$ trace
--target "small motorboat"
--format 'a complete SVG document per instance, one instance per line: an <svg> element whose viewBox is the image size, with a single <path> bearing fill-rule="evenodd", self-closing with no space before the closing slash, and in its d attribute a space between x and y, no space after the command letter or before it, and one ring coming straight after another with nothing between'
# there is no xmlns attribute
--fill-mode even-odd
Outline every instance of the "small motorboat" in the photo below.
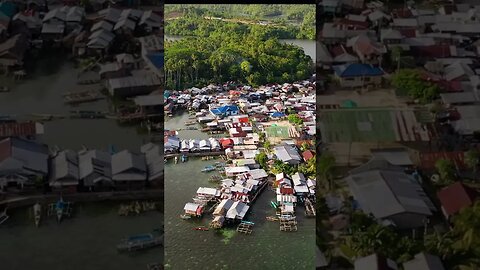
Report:
<svg viewBox="0 0 480 270"><path fill-rule="evenodd" d="M182 155L181 158L181 162L186 162L187 160L187 156L186 155Z"/></svg>
<svg viewBox="0 0 480 270"><path fill-rule="evenodd" d="M185 220L191 219L191 216L189 215L180 215L180 219L181 218Z"/></svg>
<svg viewBox="0 0 480 270"><path fill-rule="evenodd" d="M195 230L203 231L207 231L210 229L208 227L204 227L200 226L202 227L198 227L192 228Z"/></svg>
<svg viewBox="0 0 480 270"><path fill-rule="evenodd" d="M65 201L64 203L63 198L59 198L61 199L55 204L55 210L57 218L57 221L60 222L62 220L65 208Z"/></svg>
<svg viewBox="0 0 480 270"><path fill-rule="evenodd" d="M200 171L205 172L211 172L217 169L213 166L207 166Z"/></svg>
<svg viewBox="0 0 480 270"><path fill-rule="evenodd" d="M178 164L178 156L175 156L174 161L175 164Z"/></svg>
<svg viewBox="0 0 480 270"><path fill-rule="evenodd" d="M0 93L3 92L10 92L10 89L8 87L4 86L0 86Z"/></svg>
<svg viewBox="0 0 480 270"><path fill-rule="evenodd" d="M4 210L3 211L3 212L0 213L0 225L4 223L5 221L9 219L9 217L6 212L7 210L6 206Z"/></svg>
<svg viewBox="0 0 480 270"><path fill-rule="evenodd" d="M41 220L41 216L42 212L41 206L38 202L33 206L34 218L35 226L38 228Z"/></svg>

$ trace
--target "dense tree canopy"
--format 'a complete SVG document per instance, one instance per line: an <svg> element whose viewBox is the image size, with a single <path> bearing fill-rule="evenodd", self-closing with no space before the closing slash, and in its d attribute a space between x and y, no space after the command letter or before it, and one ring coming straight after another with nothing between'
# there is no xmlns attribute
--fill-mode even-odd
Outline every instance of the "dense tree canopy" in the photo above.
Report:
<svg viewBox="0 0 480 270"><path fill-rule="evenodd" d="M418 100L423 103L427 103L432 101L438 97L440 90L438 86L434 84L423 79L420 71L413 69L402 69L393 75L392 84L402 93L404 93L410 97Z"/></svg>
<svg viewBox="0 0 480 270"><path fill-rule="evenodd" d="M226 19L259 20L264 20L275 24L277 29L275 37L280 38L290 38L315 39L315 5L194 5L165 5L165 11L167 18L171 17L170 14L177 18L181 17L181 19L170 21L166 26L166 34L185 35L184 31L190 32L196 24L201 28L210 22L199 19L206 16L226 18ZM200 31L194 35L206 36Z"/></svg>
<svg viewBox="0 0 480 270"><path fill-rule="evenodd" d="M208 37L190 37L172 42L165 42L165 66L167 87L174 89L179 89L192 86L203 86L211 82L220 82L232 80L256 86L268 83L283 83L307 78L313 71L312 59L304 53L302 49L294 45L281 43L275 38L267 38L266 29L254 28L247 31L239 26L224 26L233 27L231 32L222 26L210 33Z"/></svg>

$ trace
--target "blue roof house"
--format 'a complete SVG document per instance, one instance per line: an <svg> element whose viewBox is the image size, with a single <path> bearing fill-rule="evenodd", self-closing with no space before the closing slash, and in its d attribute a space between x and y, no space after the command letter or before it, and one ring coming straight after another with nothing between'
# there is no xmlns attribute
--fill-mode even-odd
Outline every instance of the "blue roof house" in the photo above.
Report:
<svg viewBox="0 0 480 270"><path fill-rule="evenodd" d="M352 87L350 88L359 87L363 87L367 85L380 85L383 77L385 73L380 67L376 67L368 64L356 63L352 63L350 64L346 64L333 67L335 73L335 77L339 80L340 86L345 87Z"/></svg>
<svg viewBox="0 0 480 270"><path fill-rule="evenodd" d="M234 105L226 105L219 107L210 109L210 111L214 116L219 117L225 117L239 114L239 110L238 106Z"/></svg>

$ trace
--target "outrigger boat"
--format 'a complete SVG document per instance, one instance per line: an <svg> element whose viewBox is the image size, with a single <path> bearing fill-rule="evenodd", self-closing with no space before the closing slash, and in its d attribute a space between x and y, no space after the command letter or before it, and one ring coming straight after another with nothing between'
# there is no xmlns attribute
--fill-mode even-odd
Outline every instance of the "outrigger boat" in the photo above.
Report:
<svg viewBox="0 0 480 270"><path fill-rule="evenodd" d="M35 226L38 228L41 220L41 216L42 212L41 206L38 202L33 206L34 218Z"/></svg>
<svg viewBox="0 0 480 270"><path fill-rule="evenodd" d="M63 217L65 206L65 202L64 204L63 198L60 198L60 200L56 202L55 209L58 223L59 221L60 223Z"/></svg>
<svg viewBox="0 0 480 270"><path fill-rule="evenodd" d="M4 223L5 221L9 219L9 217L6 212L7 211L7 207L6 206L2 213L0 213L0 225Z"/></svg>
<svg viewBox="0 0 480 270"><path fill-rule="evenodd" d="M194 230L207 231L210 229L207 227L200 226L202 227L197 227L193 228Z"/></svg>
<svg viewBox="0 0 480 270"><path fill-rule="evenodd" d="M205 172L211 172L217 169L213 166L206 166L205 168L200 171Z"/></svg>

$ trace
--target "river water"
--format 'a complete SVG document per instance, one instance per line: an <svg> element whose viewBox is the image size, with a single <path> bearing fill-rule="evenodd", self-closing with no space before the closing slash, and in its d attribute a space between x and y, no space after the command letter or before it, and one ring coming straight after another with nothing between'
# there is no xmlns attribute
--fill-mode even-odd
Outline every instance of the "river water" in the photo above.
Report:
<svg viewBox="0 0 480 270"><path fill-rule="evenodd" d="M297 232L280 232L278 222L268 222L264 217L276 214L270 205L270 201L275 200L275 192L266 188L254 203L246 219L255 223L252 235L237 234L233 228L226 230L221 233L212 231L197 231L192 229L195 227L208 225L210 218L206 217L200 220L183 220L178 216L182 214L185 203L191 202L198 187L215 187L207 180L212 173L208 174L199 172L203 167L213 164L216 160L204 161L192 158L185 163L173 164L171 159L165 166L165 257L166 269L250 269L254 270L273 269L281 270L300 269L314 269L315 225L315 220L304 218L303 208L299 207L297 214L299 227ZM172 117L165 123L165 129L173 130L184 127L184 123L188 118L188 114ZM199 131L179 131L179 138L207 138L207 135Z"/></svg>
<svg viewBox="0 0 480 270"><path fill-rule="evenodd" d="M100 85L76 85L77 71L73 64L61 57L39 59L36 64L36 68L24 80L14 82L12 78L0 77L0 85L8 85L12 90L7 93L0 93L0 115L12 115L21 119L30 114L65 114L72 110L89 110L108 111L110 106L107 100L101 100L94 102L84 103L77 106L71 106L63 102L62 93L73 91L78 91L90 89L101 89ZM136 128L131 126L119 126L114 119L64 119L45 122L45 134L38 136L39 140L52 146L56 145L61 148L69 148L77 151L84 145L89 148L108 149L109 145L115 145L117 150L128 149L134 151L139 151L139 147L146 141L147 136L137 134Z"/></svg>
<svg viewBox="0 0 480 270"><path fill-rule="evenodd" d="M162 226L163 222L163 215L158 212L146 212L138 216L123 217L117 214L118 205L114 203L89 203L87 204L75 205L73 218L64 220L60 223L56 222L55 218L44 219L40 227L36 228L33 223L31 208L27 209L19 209L11 214L10 220L0 226L0 255L1 269L10 270L42 269L57 270L67 269L72 270L94 270L117 269L125 270L140 269L146 269L146 265L150 263L163 262L163 251L161 247L135 253L117 253L116 246L122 238L137 234L148 233Z"/></svg>

